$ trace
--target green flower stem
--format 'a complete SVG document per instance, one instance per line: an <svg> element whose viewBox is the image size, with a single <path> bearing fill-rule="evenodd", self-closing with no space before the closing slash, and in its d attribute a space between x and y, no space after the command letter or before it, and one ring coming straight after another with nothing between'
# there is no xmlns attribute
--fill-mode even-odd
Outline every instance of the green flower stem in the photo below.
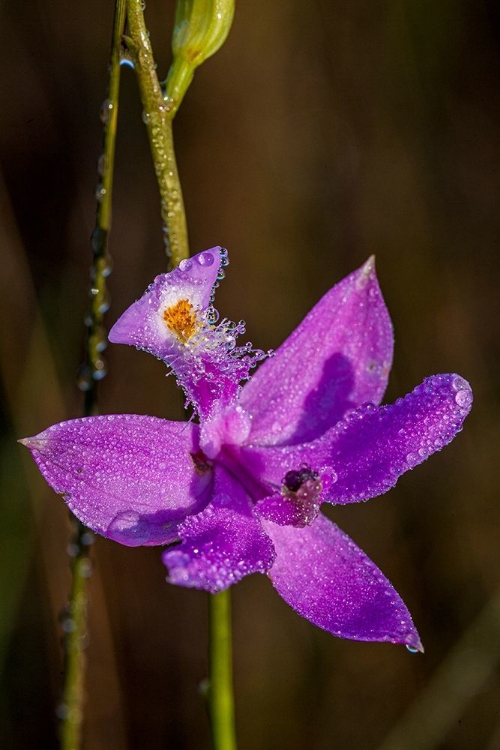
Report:
<svg viewBox="0 0 500 750"><path fill-rule="evenodd" d="M211 723L213 750L236 750L237 746L235 730L232 668L231 606L230 590L228 589L209 597L210 619L209 647L210 667L210 673L208 689L208 700Z"/></svg>
<svg viewBox="0 0 500 750"><path fill-rule="evenodd" d="M80 523L76 522L77 527L75 540L78 551L73 561L72 570L72 584L68 608L68 618L64 621L71 626L65 640L65 678L62 703L60 708L61 728L61 750L78 750L81 746L81 738L83 719L84 687L85 658L84 649L86 631L87 597L87 580L90 569L90 561L88 555L88 543L84 544L85 534L91 535Z"/></svg>
<svg viewBox="0 0 500 750"><path fill-rule="evenodd" d="M183 199L174 150L172 126L173 115L164 99L163 92L157 75L150 41L145 23L141 0L127 0L127 11L129 34L125 41L133 58L143 106L143 118L146 125L161 199L161 213L164 227L166 252L173 267L177 266L181 260L189 256L187 229Z"/></svg>
<svg viewBox="0 0 500 750"><path fill-rule="evenodd" d="M111 201L117 125L120 73L121 40L125 25L126 0L116 0L113 25L108 93L101 114L104 127L103 151L98 166L100 180L96 193L97 201L96 224L91 241L93 256L91 271L90 296L90 311L86 323L88 327L85 361L79 376L79 384L84 392L84 416L97 413L97 383L106 373L101 353L106 343L106 335L103 325L103 316L108 306L106 284L106 277L110 271L110 263L107 251L107 240L111 222ZM89 549L94 537L77 519L73 518L75 531L72 545L71 588L65 622L64 685L60 709L61 725L61 750L79 750L81 743L83 716L85 656L84 652L87 621L87 581L91 568Z"/></svg>

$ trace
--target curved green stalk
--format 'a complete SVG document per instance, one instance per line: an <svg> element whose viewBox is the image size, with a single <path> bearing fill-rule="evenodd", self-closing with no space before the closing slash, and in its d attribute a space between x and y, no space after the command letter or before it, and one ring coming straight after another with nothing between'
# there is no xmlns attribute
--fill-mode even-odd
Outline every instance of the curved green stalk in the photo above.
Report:
<svg viewBox="0 0 500 750"><path fill-rule="evenodd" d="M129 34L125 41L133 58L143 106L143 118L147 128L152 156L160 194L166 252L173 267L177 266L181 260L189 256L188 236L183 198L175 156L172 127L173 112L168 109L156 71L151 44L145 23L142 4L142 0L127 0L127 11Z"/></svg>
<svg viewBox="0 0 500 750"><path fill-rule="evenodd" d="M232 666L231 602L229 588L217 594L210 596L209 602L210 614L209 653L210 661L210 675L208 687L208 700L211 724L212 740L214 750L237 750L235 729Z"/></svg>
<svg viewBox="0 0 500 750"><path fill-rule="evenodd" d="M107 343L102 317L109 306L105 280L111 268L107 250L107 238L111 223L111 205L119 95L121 39L125 24L125 0L116 0L113 27L108 93L100 115L104 125L103 151L98 167L100 180L96 193L97 201L96 224L91 241L93 257L91 271L90 294L90 311L86 321L88 332L86 344L86 358L79 375L79 386L84 392L84 416L97 413L97 383L106 373L101 352ZM72 546L72 582L67 611L63 626L66 632L64 662L64 680L62 702L59 711L61 722L61 750L78 750L81 746L83 715L85 657L84 653L87 619L87 581L90 571L89 549L94 537L78 520L73 518L75 530Z"/></svg>

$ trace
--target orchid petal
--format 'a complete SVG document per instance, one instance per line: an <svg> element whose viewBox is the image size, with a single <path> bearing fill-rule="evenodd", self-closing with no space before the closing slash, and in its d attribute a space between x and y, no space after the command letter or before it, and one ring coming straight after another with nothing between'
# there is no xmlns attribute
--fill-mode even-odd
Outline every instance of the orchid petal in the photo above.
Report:
<svg viewBox="0 0 500 750"><path fill-rule="evenodd" d="M170 358L177 356L186 342L198 330L200 313L208 309L212 300L212 294L221 266L221 248L216 247L185 260L172 272L157 276L142 297L128 308L113 326L109 334L109 340L114 343L119 343L132 345L170 363ZM173 312L169 318L169 310Z"/></svg>
<svg viewBox="0 0 500 750"><path fill-rule="evenodd" d="M188 514L199 512L209 500L212 483L212 472L209 467L195 464L193 457L198 449L198 426L140 415L107 415L71 420L54 425L38 435L21 441L30 449L43 476L55 491L63 496L70 509L82 523L98 533L128 546L165 544L177 539L177 526Z"/></svg>
<svg viewBox="0 0 500 750"><path fill-rule="evenodd" d="M187 518L179 528L183 543L166 551L163 555L163 560L169 571L168 581L177 585L202 589L215 593L228 587L247 575L256 572L265 573L271 566L274 559L274 548L253 512L251 503L241 486L225 471L218 466L215 471L215 483L213 500L200 514Z"/></svg>
<svg viewBox="0 0 500 750"><path fill-rule="evenodd" d="M181 261L180 266L169 273L158 276L142 297L126 310L110 331L109 340L115 343L131 344L160 358L174 371L178 382L186 394L188 404L192 405L201 418L206 418L215 410L236 402L241 381L248 379L251 369L267 355L249 344L237 346L237 339L245 330L244 320L237 323L224 319L217 323L218 314L212 305L214 289L224 276L224 267L228 262L227 250L216 247Z"/></svg>
<svg viewBox="0 0 500 750"><path fill-rule="evenodd" d="M391 405L377 408L369 405L352 412L323 439L324 448L330 445L329 463L337 473L337 481L330 487L327 499L334 503L350 503L381 495L394 486L401 475L424 461L430 455L447 445L462 428L462 424L472 405L472 392L468 383L461 377L449 374L429 377L404 398Z"/></svg>
<svg viewBox="0 0 500 750"><path fill-rule="evenodd" d="M273 542L276 550L276 560L268 574L274 586L282 598L302 616L321 628L339 637L363 641L379 641L404 644L422 650L419 637L406 606L388 580L371 560L357 547L351 539L326 517L320 514L310 527L300 528L280 526L264 520L263 525Z"/></svg>
<svg viewBox="0 0 500 750"><path fill-rule="evenodd" d="M275 494L257 502L256 507L256 511L260 517L270 521L281 526L288 526L303 527L312 523L318 515L320 508L320 503L315 497L307 498L307 502L298 502L289 497L279 494Z"/></svg>
<svg viewBox="0 0 500 750"><path fill-rule="evenodd" d="M240 404L253 415L252 431L249 442L263 444L289 444L309 441L320 436L341 418L346 411L368 401L379 403L385 391L393 353L392 325L377 281L373 260L369 260L366 264L333 287L320 301L276 352L273 358L263 363L250 382L243 387Z"/></svg>

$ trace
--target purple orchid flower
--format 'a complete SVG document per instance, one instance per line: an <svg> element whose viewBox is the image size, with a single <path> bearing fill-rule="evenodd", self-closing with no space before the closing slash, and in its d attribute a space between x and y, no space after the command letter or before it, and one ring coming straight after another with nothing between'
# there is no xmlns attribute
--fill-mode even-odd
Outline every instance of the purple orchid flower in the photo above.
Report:
<svg viewBox="0 0 500 750"><path fill-rule="evenodd" d="M131 344L155 355L171 367L200 421L186 423L136 415L97 416L63 422L22 441L31 451L44 477L81 521L96 532L125 545L170 545L163 554L170 583L218 592L254 572L266 573L283 599L301 615L334 635L363 641L388 641L421 650L420 639L406 606L385 576L348 536L320 512L320 505L358 502L388 492L401 475L450 442L461 428L473 400L467 381L449 373L428 378L404 399L380 407L392 361L393 330L377 281L372 259L329 291L273 356L235 343L245 324L219 320L212 301L227 262L227 251L216 247L182 262L176 270L157 277L145 294L124 313L109 333L111 342ZM250 370L263 358L264 362L250 380Z"/></svg>

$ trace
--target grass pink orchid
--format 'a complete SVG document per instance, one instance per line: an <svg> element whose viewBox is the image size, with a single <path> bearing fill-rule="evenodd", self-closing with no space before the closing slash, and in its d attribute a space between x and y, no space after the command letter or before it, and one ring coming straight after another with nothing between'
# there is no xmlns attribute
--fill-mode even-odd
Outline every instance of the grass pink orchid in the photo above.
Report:
<svg viewBox="0 0 500 750"><path fill-rule="evenodd" d="M138 415L96 416L62 422L25 441L44 477L81 521L96 532L125 545L168 545L163 555L170 583L216 593L254 572L266 573L282 598L302 616L336 636L366 641L387 641L421 649L420 639L404 602L374 563L320 509L321 503L344 504L366 500L389 491L401 475L449 443L461 428L473 400L467 381L453 374L431 376L404 398L391 405L380 406L392 363L393 337L391 322L380 291L372 260L330 289L273 356L236 342L245 325L219 319L213 305L215 289L227 263L227 252L215 247L181 263L174 271L157 277L146 293L123 314L109 333L111 342L130 344L156 355L172 369L198 419L185 423ZM252 368L262 359L260 366L250 378Z"/></svg>

